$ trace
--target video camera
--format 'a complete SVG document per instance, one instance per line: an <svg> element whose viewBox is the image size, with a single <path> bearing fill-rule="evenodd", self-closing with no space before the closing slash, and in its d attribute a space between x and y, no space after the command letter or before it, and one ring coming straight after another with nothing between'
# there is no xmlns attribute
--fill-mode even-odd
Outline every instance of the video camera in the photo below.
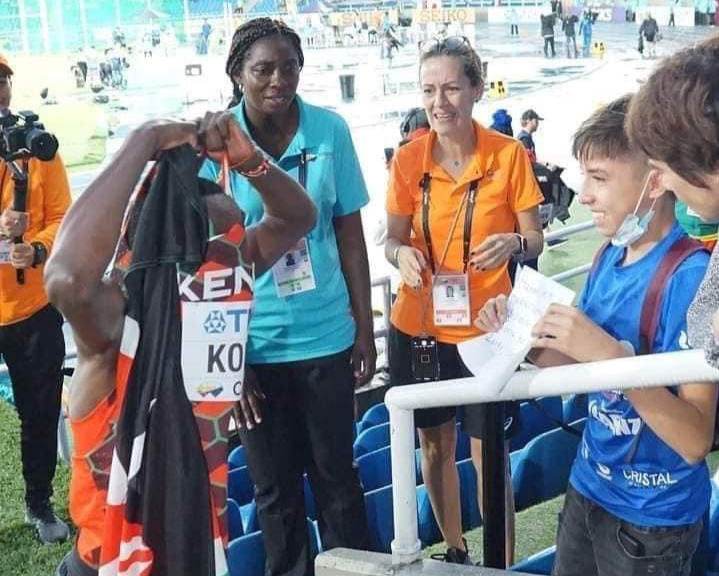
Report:
<svg viewBox="0 0 719 576"><path fill-rule="evenodd" d="M16 115L10 114L0 117L0 156L3 160L10 161L20 158L36 157L42 161L48 161L54 158L58 148L58 140L54 135L46 131L43 124L39 122L39 116L31 111L20 111Z"/></svg>

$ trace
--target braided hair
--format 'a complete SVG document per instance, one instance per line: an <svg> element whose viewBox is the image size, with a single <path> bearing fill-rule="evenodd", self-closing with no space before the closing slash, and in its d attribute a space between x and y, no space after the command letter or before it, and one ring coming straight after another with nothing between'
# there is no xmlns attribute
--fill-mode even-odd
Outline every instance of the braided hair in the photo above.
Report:
<svg viewBox="0 0 719 576"><path fill-rule="evenodd" d="M242 97L242 89L233 77L240 73L246 57L253 44L260 39L275 35L280 35L288 39L297 51L300 69L304 66L304 56L299 35L290 27L282 21L265 17L260 17L248 21L237 28L233 36L229 54L227 59L225 71L232 81L233 87L233 98L229 107L237 105Z"/></svg>

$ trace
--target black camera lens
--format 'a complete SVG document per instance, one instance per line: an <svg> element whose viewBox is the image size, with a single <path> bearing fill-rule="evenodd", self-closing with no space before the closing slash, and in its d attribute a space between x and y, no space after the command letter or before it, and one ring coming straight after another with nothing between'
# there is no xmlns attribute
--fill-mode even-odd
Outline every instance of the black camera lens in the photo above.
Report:
<svg viewBox="0 0 719 576"><path fill-rule="evenodd" d="M48 161L54 158L58 148L58 140L53 134L38 128L31 128L26 132L25 139L25 147L30 151L32 155L43 161Z"/></svg>

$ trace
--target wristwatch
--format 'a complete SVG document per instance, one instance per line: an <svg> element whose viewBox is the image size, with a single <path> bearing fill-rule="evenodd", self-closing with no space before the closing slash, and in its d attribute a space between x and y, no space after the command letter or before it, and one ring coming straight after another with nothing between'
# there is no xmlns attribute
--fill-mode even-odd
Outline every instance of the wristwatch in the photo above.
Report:
<svg viewBox="0 0 719 576"><path fill-rule="evenodd" d="M32 267L35 267L45 262L47 258L47 250L43 244L39 242L32 242L31 245L34 249L34 253L33 258Z"/></svg>
<svg viewBox="0 0 719 576"><path fill-rule="evenodd" d="M523 235L518 233L513 234L518 238L519 242L519 247L513 252L513 256L517 259L523 259L528 251L528 242L527 238Z"/></svg>

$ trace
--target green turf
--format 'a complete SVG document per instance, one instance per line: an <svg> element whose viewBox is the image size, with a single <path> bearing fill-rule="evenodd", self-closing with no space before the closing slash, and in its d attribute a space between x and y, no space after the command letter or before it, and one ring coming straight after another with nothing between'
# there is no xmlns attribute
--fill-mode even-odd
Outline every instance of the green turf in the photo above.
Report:
<svg viewBox="0 0 719 576"><path fill-rule="evenodd" d="M549 249L545 246L544 253L540 256L539 269L543 274L550 276L591 262L596 251L605 240L596 230L589 230L572 236L568 242L556 248ZM556 231L570 225L587 221L591 218L589 210L575 200L571 207L571 218L563 225L560 221L555 221L548 231ZM565 281L564 284L579 293L584 285L585 273L572 279Z"/></svg>
<svg viewBox="0 0 719 576"><path fill-rule="evenodd" d="M35 538L34 531L23 523L24 511L23 501L24 487L21 472L19 450L19 422L13 408L5 402L0 401L0 574L18 576L49 576L53 574L58 563L70 547L70 543L53 546L43 546ZM65 465L59 465L54 482L56 508L57 514L66 520L70 517L67 510L67 495L69 479L69 470Z"/></svg>

